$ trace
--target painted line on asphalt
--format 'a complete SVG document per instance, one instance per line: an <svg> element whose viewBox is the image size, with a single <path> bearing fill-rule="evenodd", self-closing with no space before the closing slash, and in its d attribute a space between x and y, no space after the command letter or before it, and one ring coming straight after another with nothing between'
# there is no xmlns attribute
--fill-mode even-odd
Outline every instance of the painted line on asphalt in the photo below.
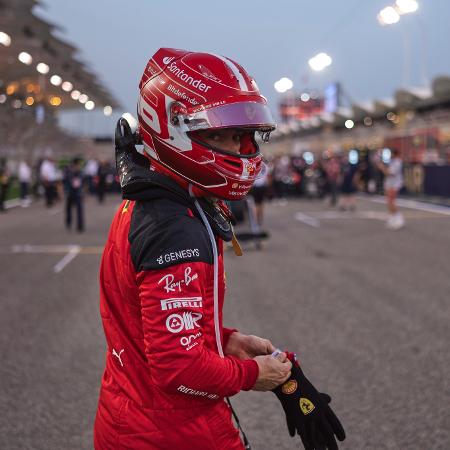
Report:
<svg viewBox="0 0 450 450"><path fill-rule="evenodd" d="M295 219L299 221L315 228L319 228L320 226L320 221L317 219L301 212L297 212L295 215Z"/></svg>
<svg viewBox="0 0 450 450"><path fill-rule="evenodd" d="M23 244L25 245L19 244L21 245L15 245L11 246L11 253L33 253L37 254L41 253L54 254L66 253L70 251L73 247L80 247L76 245L39 245Z"/></svg>
<svg viewBox="0 0 450 450"><path fill-rule="evenodd" d="M18 245L14 245L10 247L10 252L16 254L24 253L31 254L64 254L64 256L53 268L54 273L60 273L69 263L73 261L78 254L94 254L98 255L103 253L103 247L99 246L82 247L78 245L41 245L22 244ZM5 252L0 249L0 253L5 253Z"/></svg>
<svg viewBox="0 0 450 450"><path fill-rule="evenodd" d="M72 247L66 255L54 266L53 270L55 273L59 273L80 253L80 246L72 246Z"/></svg>
<svg viewBox="0 0 450 450"><path fill-rule="evenodd" d="M20 199L13 199L5 201L5 209L8 209L20 206L21 204L21 203Z"/></svg>
<svg viewBox="0 0 450 450"><path fill-rule="evenodd" d="M431 204L415 200L401 199L397 199L397 205L401 207L412 209L439 214L450 216L450 208L445 206ZM378 196L376 197L365 197L363 198L373 202L378 203L386 204L386 198Z"/></svg>
<svg viewBox="0 0 450 450"><path fill-rule="evenodd" d="M387 213L378 211L374 211L370 210L363 211L343 212L330 210L328 211L320 211L308 213L319 219L374 219L383 221L387 219Z"/></svg>
<svg viewBox="0 0 450 450"><path fill-rule="evenodd" d="M82 247L80 251L80 254L102 254L104 249L104 247L100 246L94 246L90 247Z"/></svg>
<svg viewBox="0 0 450 450"><path fill-rule="evenodd" d="M69 245L33 245L27 244L23 245L22 244L18 245L14 245L10 247L10 253L23 253L46 254L65 254L75 247L79 247L80 251L78 252L81 254L100 254L104 251L102 246L89 246L83 247L75 244ZM1 253L5 253L3 250Z"/></svg>

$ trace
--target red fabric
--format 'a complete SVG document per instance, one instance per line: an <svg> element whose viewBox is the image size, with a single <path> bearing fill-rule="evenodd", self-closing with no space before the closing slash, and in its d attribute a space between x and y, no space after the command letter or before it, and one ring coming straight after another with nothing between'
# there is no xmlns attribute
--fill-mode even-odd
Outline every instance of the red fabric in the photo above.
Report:
<svg viewBox="0 0 450 450"><path fill-rule="evenodd" d="M128 233L134 202L124 202L116 213L104 251L100 273L100 309L108 347L94 431L95 450L116 449L181 449L185 450L242 449L241 441L231 421L230 411L222 398L253 387L258 374L258 366L254 360L241 361L231 356L219 357L214 332L213 305L213 265L202 262L189 262L170 266L160 270L142 271L136 274L129 252ZM219 291L220 323L224 347L234 329L222 329L222 310L225 289L224 281L222 247L219 244ZM174 298L191 299L179 304L163 301Z"/></svg>

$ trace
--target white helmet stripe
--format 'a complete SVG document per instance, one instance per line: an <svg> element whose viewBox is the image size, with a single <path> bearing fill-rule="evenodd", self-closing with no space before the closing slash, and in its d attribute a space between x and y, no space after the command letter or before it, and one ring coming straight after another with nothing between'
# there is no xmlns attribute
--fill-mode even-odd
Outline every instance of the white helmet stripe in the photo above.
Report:
<svg viewBox="0 0 450 450"><path fill-rule="evenodd" d="M151 106L140 96L138 103L139 114L142 120L157 133L161 133L161 128L157 111Z"/></svg>
<svg viewBox="0 0 450 450"><path fill-rule="evenodd" d="M233 73L237 79L239 83L240 89L245 91L249 91L249 89L246 82L244 78L240 72L238 67L230 60L226 58L216 54L213 55L215 56L224 62L230 69Z"/></svg>

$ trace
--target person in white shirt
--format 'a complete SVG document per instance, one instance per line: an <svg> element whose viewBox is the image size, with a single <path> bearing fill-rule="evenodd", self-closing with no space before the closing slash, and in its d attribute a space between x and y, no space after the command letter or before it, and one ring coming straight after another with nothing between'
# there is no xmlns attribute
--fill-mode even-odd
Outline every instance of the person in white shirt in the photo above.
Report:
<svg viewBox="0 0 450 450"><path fill-rule="evenodd" d="M399 150L395 148L392 152L392 158L388 165L379 164L379 169L385 174L384 189L387 200L388 213L389 213L386 225L387 228L393 230L397 230L401 228L406 224L403 216L397 206L396 201L398 193L403 185L403 165Z"/></svg>
<svg viewBox="0 0 450 450"><path fill-rule="evenodd" d="M56 183L58 176L57 169L54 160L51 158L45 158L40 167L40 178L42 183L44 187L45 192L46 206L51 208L56 198Z"/></svg>
<svg viewBox="0 0 450 450"><path fill-rule="evenodd" d="M27 162L23 160L19 162L18 173L18 178L20 185L20 191L21 207L28 207L30 203L29 194L29 190L31 182L31 178L32 174L31 169Z"/></svg>

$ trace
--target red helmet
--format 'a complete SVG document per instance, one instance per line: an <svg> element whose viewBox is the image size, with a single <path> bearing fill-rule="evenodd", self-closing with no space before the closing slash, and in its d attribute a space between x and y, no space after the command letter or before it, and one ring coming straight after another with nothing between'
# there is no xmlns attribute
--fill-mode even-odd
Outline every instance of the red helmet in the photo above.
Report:
<svg viewBox="0 0 450 450"><path fill-rule="evenodd" d="M262 160L254 132L260 132L263 140L267 140L275 125L266 100L260 93L255 82L240 65L228 58L212 54L191 52L182 50L162 48L149 61L140 82L140 93L138 104L139 133L142 139L145 151L156 170L168 171L216 197L233 200L238 200L245 196L252 186L260 170ZM199 130L236 129L243 130L239 154L212 146L198 137Z"/></svg>

